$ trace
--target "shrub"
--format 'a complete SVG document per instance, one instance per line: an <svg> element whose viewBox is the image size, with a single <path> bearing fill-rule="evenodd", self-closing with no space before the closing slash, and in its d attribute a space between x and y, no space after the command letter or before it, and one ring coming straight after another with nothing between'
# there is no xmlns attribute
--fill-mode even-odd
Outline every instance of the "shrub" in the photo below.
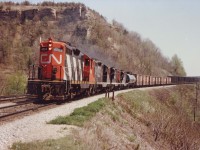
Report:
<svg viewBox="0 0 200 150"><path fill-rule="evenodd" d="M6 9L6 11L10 11L11 10L11 6L7 6Z"/></svg>
<svg viewBox="0 0 200 150"><path fill-rule="evenodd" d="M15 73L11 75L8 77L7 77L6 81L7 79L6 84L6 91L5 89L6 93L4 94L8 95L12 95L23 94L25 92L27 79L26 78L24 74L19 72Z"/></svg>
<svg viewBox="0 0 200 150"><path fill-rule="evenodd" d="M26 0L20 4L23 5L28 6L32 4L28 1Z"/></svg>
<svg viewBox="0 0 200 150"><path fill-rule="evenodd" d="M49 123L56 124L65 124L72 125L83 126L84 122L89 120L91 118L105 106L105 100L101 99L97 101L89 104L90 105L79 108L76 108L73 113L72 113L68 116L63 116L65 117L60 116L57 118L49 122Z"/></svg>
<svg viewBox="0 0 200 150"><path fill-rule="evenodd" d="M42 141L38 141L33 143L32 142L28 143L22 143L20 142L14 143L10 149L15 150L28 150L26 149L33 150L54 150L58 149L63 150L67 149L72 150L80 149L81 150L88 149L87 145L86 145L83 143L78 142L78 141L70 136L68 136L58 139L54 140L56 139Z"/></svg>
<svg viewBox="0 0 200 150"><path fill-rule="evenodd" d="M3 10L4 6L2 5L0 5L0 11Z"/></svg>

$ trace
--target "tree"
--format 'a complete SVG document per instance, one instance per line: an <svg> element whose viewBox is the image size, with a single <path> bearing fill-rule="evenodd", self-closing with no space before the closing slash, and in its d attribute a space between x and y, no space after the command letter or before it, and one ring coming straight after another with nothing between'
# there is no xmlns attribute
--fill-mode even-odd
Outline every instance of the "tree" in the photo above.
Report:
<svg viewBox="0 0 200 150"><path fill-rule="evenodd" d="M26 0L20 4L23 5L28 6L32 4L27 0Z"/></svg>
<svg viewBox="0 0 200 150"><path fill-rule="evenodd" d="M0 11L2 11L4 7L3 5L0 5Z"/></svg>
<svg viewBox="0 0 200 150"><path fill-rule="evenodd" d="M183 64L180 58L175 54L172 58L171 60L171 64L172 68L171 72L173 75L182 76L186 76L186 74L185 70L183 66Z"/></svg>

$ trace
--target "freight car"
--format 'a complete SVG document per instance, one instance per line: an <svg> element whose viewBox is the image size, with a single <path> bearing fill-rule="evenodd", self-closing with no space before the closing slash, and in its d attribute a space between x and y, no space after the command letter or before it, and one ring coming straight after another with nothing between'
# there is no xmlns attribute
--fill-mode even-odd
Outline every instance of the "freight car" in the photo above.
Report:
<svg viewBox="0 0 200 150"><path fill-rule="evenodd" d="M171 79L171 83L174 84L191 84L195 83L200 82L200 77L189 77L175 76L169 76Z"/></svg>
<svg viewBox="0 0 200 150"><path fill-rule="evenodd" d="M136 86L139 87L146 87L155 86L166 85L170 85L171 83L171 77L159 77L147 75L135 74L137 82L136 80Z"/></svg>
<svg viewBox="0 0 200 150"><path fill-rule="evenodd" d="M29 76L27 90L28 94L36 95L42 100L67 100L72 98L77 95L90 95L101 92L105 91L121 89L136 87L142 87L155 86L176 84L183 83L191 83L196 82L200 78L178 77L174 76L162 77L158 77L146 75L134 74L121 70L111 67L96 59L92 58L85 54L75 47L71 46L69 43L53 41L50 37L48 40L40 43L40 49L39 64L31 66L29 70Z"/></svg>

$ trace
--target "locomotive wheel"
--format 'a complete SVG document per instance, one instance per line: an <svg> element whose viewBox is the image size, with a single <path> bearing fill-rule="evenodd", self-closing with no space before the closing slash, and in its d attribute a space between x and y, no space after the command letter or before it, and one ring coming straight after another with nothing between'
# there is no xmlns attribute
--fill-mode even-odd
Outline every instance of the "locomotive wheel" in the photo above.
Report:
<svg viewBox="0 0 200 150"><path fill-rule="evenodd" d="M90 96L91 95L90 90L89 88L87 91L86 89L86 96Z"/></svg>
<svg viewBox="0 0 200 150"><path fill-rule="evenodd" d="M91 88L90 91L90 95L94 95L94 88Z"/></svg>
<svg viewBox="0 0 200 150"><path fill-rule="evenodd" d="M87 96L89 96L93 95L93 87L91 86L90 85L89 90L88 88L86 92Z"/></svg>
<svg viewBox="0 0 200 150"><path fill-rule="evenodd" d="M71 91L69 93L69 100L72 100L73 99L73 95Z"/></svg>

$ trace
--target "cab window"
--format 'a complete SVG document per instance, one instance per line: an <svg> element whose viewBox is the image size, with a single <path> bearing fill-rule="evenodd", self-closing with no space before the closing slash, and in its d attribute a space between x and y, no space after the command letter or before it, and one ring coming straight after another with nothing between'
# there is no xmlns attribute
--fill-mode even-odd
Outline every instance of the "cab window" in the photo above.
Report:
<svg viewBox="0 0 200 150"><path fill-rule="evenodd" d="M64 49L55 47L53 50L53 51L58 52L62 52L63 50Z"/></svg>

